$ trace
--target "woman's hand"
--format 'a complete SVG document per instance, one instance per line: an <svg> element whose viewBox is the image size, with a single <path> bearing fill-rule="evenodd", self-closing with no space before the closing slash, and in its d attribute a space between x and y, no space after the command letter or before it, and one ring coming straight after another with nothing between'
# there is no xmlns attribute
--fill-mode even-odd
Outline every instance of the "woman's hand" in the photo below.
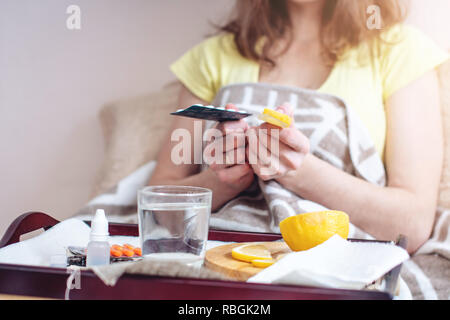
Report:
<svg viewBox="0 0 450 320"><path fill-rule="evenodd" d="M205 147L204 158L214 176L222 186L221 192L232 198L248 188L254 180L254 175L253 171L246 161L246 155L245 151L246 139L245 133L248 128L248 124L243 120L238 121L228 121L217 124L208 134L215 138ZM228 104L225 109L238 109L232 104Z"/></svg>
<svg viewBox="0 0 450 320"><path fill-rule="evenodd" d="M282 129L268 123L264 123L259 126L247 129L247 135L248 143L246 151L248 160L254 172L264 181L282 178L294 172L301 167L304 158L309 152L309 139L291 124L290 127ZM293 117L293 110L291 106L287 104L284 104L275 110Z"/></svg>

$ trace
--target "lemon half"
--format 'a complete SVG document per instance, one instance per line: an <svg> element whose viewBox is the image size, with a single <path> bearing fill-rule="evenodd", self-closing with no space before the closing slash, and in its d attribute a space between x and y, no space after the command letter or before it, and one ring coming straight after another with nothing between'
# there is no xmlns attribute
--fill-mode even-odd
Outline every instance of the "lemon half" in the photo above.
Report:
<svg viewBox="0 0 450 320"><path fill-rule="evenodd" d="M279 226L283 238L292 251L298 251L307 250L316 246L324 242L334 235L336 234L347 240L349 232L349 217L346 213L339 211L330 211L304 213L289 217L281 221Z"/></svg>

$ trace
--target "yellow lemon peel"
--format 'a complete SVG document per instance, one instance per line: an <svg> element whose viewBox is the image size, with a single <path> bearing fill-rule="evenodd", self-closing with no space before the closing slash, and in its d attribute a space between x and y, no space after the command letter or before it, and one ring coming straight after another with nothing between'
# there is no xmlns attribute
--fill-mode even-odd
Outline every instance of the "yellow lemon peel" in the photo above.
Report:
<svg viewBox="0 0 450 320"><path fill-rule="evenodd" d="M263 121L282 128L287 128L291 125L292 121L292 118L285 114L277 111L266 108L265 107L262 114L260 114L258 118Z"/></svg>
<svg viewBox="0 0 450 320"><path fill-rule="evenodd" d="M277 261L272 259L270 260L262 260L254 259L256 260L252 260L251 262L254 267L263 268L264 268L268 267L272 265Z"/></svg>
<svg viewBox="0 0 450 320"><path fill-rule="evenodd" d="M289 217L281 221L279 227L283 238L292 251L301 251L310 249L324 242L334 235L337 234L346 240L349 232L349 218L346 213L339 211L328 210L330 211L312 212Z"/></svg>

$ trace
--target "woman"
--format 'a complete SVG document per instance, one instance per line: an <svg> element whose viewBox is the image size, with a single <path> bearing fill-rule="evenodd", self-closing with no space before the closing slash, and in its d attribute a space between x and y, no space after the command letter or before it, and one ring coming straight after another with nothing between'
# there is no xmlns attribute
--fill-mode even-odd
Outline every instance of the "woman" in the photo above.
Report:
<svg viewBox="0 0 450 320"><path fill-rule="evenodd" d="M303 133L292 127L280 131L279 170L273 175L261 174L269 164L263 161L242 164L241 160L253 152L252 146L234 145L224 157L235 159L234 165L213 165L201 172L199 165L174 165L170 159L173 144L169 136L161 152L150 184L168 184L201 186L213 190L213 210L218 209L250 186L256 175L265 180L274 179L287 189L304 198L349 214L351 222L377 238L395 239L398 234L406 234L409 240L408 251L415 252L429 237L433 226L443 155L443 142L438 93L438 82L434 69L448 59L448 55L439 49L424 35L415 29L401 25L403 14L397 1L325 0L248 0L236 2L236 18L222 28L223 33L201 43L172 65L172 70L183 84L178 103L182 107L197 103L209 104L220 88L231 83L260 82L311 89L339 96L350 104L366 126L385 165L388 181L385 188L374 185L338 169L310 153L308 140ZM258 134L243 121L222 123L218 126L225 138L230 132L242 130L247 136ZM186 118L176 118L172 128L186 128L194 135L194 122ZM367 15L367 9L375 3L381 17ZM382 18L382 29L375 28L368 22ZM278 107L280 112L292 113L288 105Z"/></svg>

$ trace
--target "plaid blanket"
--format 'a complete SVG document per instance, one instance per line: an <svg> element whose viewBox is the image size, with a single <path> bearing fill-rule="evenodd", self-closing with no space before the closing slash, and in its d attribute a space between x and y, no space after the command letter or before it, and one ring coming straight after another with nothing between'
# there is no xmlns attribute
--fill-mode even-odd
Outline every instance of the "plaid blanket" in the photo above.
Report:
<svg viewBox="0 0 450 320"><path fill-rule="evenodd" d="M309 138L311 152L317 157L350 174L380 186L386 186L386 175L384 167L367 130L358 117L346 103L338 97L300 88L253 83L231 85L221 88L212 105L222 106L232 102L241 110L255 114L260 113L264 107L274 108L287 101L293 106L295 125ZM263 181L258 178L248 190L229 202L217 212L212 214L210 221L211 227L230 230L279 233L279 222L289 216L306 212L328 210L322 205L302 198L284 188L275 181ZM402 268L402 276L408 285L415 299L450 299L450 210L438 209L432 236ZM111 191L95 198L76 214L81 217L91 216L98 207L106 210L111 221L130 222L136 223L136 191L141 187L145 186L155 165L153 160L125 178ZM372 239L373 237L351 223L350 237ZM256 115L247 119L250 125L259 125ZM206 128L214 124L208 122Z"/></svg>

